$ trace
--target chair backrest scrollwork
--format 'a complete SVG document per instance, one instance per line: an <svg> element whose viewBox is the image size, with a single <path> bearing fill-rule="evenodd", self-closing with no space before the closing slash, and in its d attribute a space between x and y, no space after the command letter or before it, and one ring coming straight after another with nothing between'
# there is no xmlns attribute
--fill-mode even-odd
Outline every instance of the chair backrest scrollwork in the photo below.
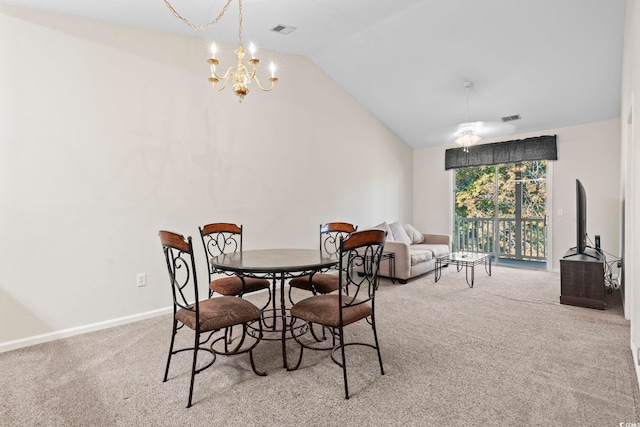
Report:
<svg viewBox="0 0 640 427"><path fill-rule="evenodd" d="M337 255L340 250L340 243L350 234L356 231L358 227L349 223L341 222L331 222L320 226L320 251L331 256Z"/></svg>
<svg viewBox="0 0 640 427"><path fill-rule="evenodd" d="M228 253L232 253L242 249L242 225L239 226L231 223L212 223L199 228L205 252L209 258Z"/></svg>
<svg viewBox="0 0 640 427"><path fill-rule="evenodd" d="M342 273L340 277L340 306L346 307L373 301L378 286L380 261L384 248L386 237L386 232L381 230L365 230L358 232L353 232L341 242L339 251L340 257L339 268Z"/></svg>
<svg viewBox="0 0 640 427"><path fill-rule="evenodd" d="M160 231L159 234L167 266L172 289L174 308L174 312L180 308L195 312L197 320L199 317L199 303L198 288L193 248L191 236L186 238L179 234L168 231ZM189 301L195 301L193 304Z"/></svg>
<svg viewBox="0 0 640 427"><path fill-rule="evenodd" d="M207 260L209 281L210 283L214 278L214 274L220 273L213 268L210 262L211 258L225 254L233 253L238 251L242 251L243 235L243 226L230 223L211 223L199 228L200 233L203 246ZM209 290L209 297L213 296L213 291ZM230 274L225 272L223 274Z"/></svg>

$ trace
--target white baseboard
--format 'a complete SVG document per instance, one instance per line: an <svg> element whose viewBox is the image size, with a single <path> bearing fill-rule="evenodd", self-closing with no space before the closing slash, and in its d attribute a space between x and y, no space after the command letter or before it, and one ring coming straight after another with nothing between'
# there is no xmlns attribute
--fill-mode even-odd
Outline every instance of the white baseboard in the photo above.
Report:
<svg viewBox="0 0 640 427"><path fill-rule="evenodd" d="M636 345L635 346L633 342L631 342L630 347L632 355L634 368L635 368L636 380L636 382L640 390L640 366L638 363L638 349Z"/></svg>
<svg viewBox="0 0 640 427"><path fill-rule="evenodd" d="M172 306L147 312L96 323L67 329L11 341L0 343L0 353L51 341L109 328L146 319L168 314L172 312Z"/></svg>
<svg viewBox="0 0 640 427"><path fill-rule="evenodd" d="M109 328L150 318L172 313L173 308L170 306L165 308L123 317L110 320L49 333L45 334L37 335L17 340L4 342L0 343L0 353L51 341ZM267 292L267 289L257 291L253 294ZM217 297L221 295L214 295Z"/></svg>

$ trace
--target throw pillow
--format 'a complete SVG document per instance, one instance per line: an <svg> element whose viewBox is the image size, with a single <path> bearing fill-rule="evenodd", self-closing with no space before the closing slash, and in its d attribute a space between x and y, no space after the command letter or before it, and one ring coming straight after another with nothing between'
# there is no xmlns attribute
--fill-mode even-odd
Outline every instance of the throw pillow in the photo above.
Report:
<svg viewBox="0 0 640 427"><path fill-rule="evenodd" d="M412 244L419 244L423 242L424 240L424 235L416 229L410 224L404 224L404 228L408 235L411 240Z"/></svg>
<svg viewBox="0 0 640 427"><path fill-rule="evenodd" d="M386 231L387 233L386 241L388 242L390 241L394 241L394 239L392 231L388 223L387 222L383 222L383 223L377 225L371 228L376 229L380 229L378 230Z"/></svg>
<svg viewBox="0 0 640 427"><path fill-rule="evenodd" d="M412 242L411 238L408 235L403 226L400 222L395 222L389 225L393 234L394 241L402 242L410 245Z"/></svg>

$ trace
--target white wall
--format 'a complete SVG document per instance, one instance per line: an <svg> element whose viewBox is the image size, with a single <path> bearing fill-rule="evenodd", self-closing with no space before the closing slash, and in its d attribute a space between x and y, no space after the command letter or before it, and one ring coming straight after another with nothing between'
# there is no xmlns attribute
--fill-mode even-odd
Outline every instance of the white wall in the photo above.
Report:
<svg viewBox="0 0 640 427"><path fill-rule="evenodd" d="M450 185L450 172L444 170L446 148L452 148L445 146L439 146L414 150L413 166L414 172L414 209L413 216L414 226L419 230L426 233L443 234L448 234L452 233L451 217L452 213L451 201L452 197L452 189Z"/></svg>
<svg viewBox="0 0 640 427"><path fill-rule="evenodd" d="M640 186L640 173L636 170L640 162L640 121L637 114L638 104L637 96L640 89L640 6L637 1L627 0L626 5L621 99L621 111L622 155L620 160L622 196L624 201L624 224L625 238L624 242L625 296L625 314L631 321L631 336L630 343L638 379L640 380L640 367L638 363L640 340L640 288L638 284L638 274L640 263L640 209L640 197L638 193Z"/></svg>
<svg viewBox="0 0 640 427"><path fill-rule="evenodd" d="M620 199L619 195L620 119L604 121L532 133L513 135L501 140L512 140L543 135L557 135L558 160L553 162L553 186L550 193L553 210L550 220L552 239L552 268L559 271L559 260L569 248L576 245L576 219L575 178L581 179L587 193L587 231L592 240L597 233L601 236L603 249L619 257ZM419 229L429 232L450 232L451 191L450 186L450 172L444 170L444 151L452 145L414 150L414 221ZM563 216L557 216L558 209L563 209ZM483 142L499 142L500 140L488 140Z"/></svg>
<svg viewBox="0 0 640 427"><path fill-rule="evenodd" d="M553 230L553 268L559 270L559 260L569 248L576 245L576 200L575 179L579 178L584 186L587 197L587 230L591 245L595 244L594 235L601 235L602 249L619 257L620 198L619 193L620 119L612 120L565 128L550 132L558 134L558 159L553 166L552 224ZM563 210L564 216L558 216L558 210Z"/></svg>
<svg viewBox="0 0 640 427"><path fill-rule="evenodd" d="M389 219L412 220L412 150L358 104L306 58L263 51L264 63L274 56L279 65L279 84L271 94L254 89L240 105L229 89L216 94L207 86L207 49L202 40L4 5L0 9L0 211L0 344L158 310L170 305L170 289L157 233L160 228L197 236L197 225L224 220L245 226L245 248L316 247L318 223L340 220L368 226ZM136 273L148 273L147 287L136 288ZM197 245L201 276L206 278L204 254Z"/></svg>

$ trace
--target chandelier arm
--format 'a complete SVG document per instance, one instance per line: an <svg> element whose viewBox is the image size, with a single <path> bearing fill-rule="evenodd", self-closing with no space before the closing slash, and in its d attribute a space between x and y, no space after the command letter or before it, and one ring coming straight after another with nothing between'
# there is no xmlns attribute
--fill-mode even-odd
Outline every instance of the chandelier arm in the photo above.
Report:
<svg viewBox="0 0 640 427"><path fill-rule="evenodd" d="M218 92L219 92L225 89L227 85L228 81L228 79L229 78L225 79L223 84L219 87L212 86L214 87L212 88Z"/></svg>
<svg viewBox="0 0 640 427"><path fill-rule="evenodd" d="M260 82L254 71L253 75L252 80L254 80L259 89L263 91L268 92L274 89L275 83L278 79L274 77L270 77L269 80L271 82L271 86L268 88L263 87Z"/></svg>
<svg viewBox="0 0 640 427"><path fill-rule="evenodd" d="M250 73L246 67L245 68L246 73L247 71L247 76L249 80L254 80L254 78L257 82L257 64L259 63L259 59L255 58L252 58L249 62L249 63L252 67L252 71Z"/></svg>
<svg viewBox="0 0 640 427"><path fill-rule="evenodd" d="M223 77L219 77L219 79L223 81L222 85L218 88L214 86L212 87L218 91L222 91L227 85L231 77L234 73L231 72L233 68L229 68Z"/></svg>
<svg viewBox="0 0 640 427"><path fill-rule="evenodd" d="M225 73L225 74L221 76L216 73L215 70L212 70L212 75L219 79L220 80L228 80L230 76L236 72L236 68L234 67L230 67Z"/></svg>
<svg viewBox="0 0 640 427"><path fill-rule="evenodd" d="M195 30L207 29L216 24L222 17L228 8L230 4L233 0L228 0L224 7L215 19L208 23L199 25L193 23L189 20L181 15L171 4L168 0L163 0L165 4L171 11L174 15L176 17L182 21L190 27Z"/></svg>

